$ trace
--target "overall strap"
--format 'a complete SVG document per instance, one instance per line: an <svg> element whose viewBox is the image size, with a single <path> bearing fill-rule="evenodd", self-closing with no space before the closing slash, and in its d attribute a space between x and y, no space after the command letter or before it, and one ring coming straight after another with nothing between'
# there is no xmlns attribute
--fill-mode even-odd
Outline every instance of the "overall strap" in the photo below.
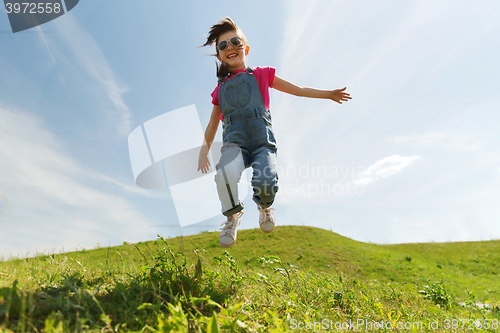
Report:
<svg viewBox="0 0 500 333"><path fill-rule="evenodd" d="M223 84L225 82L226 78L227 77L218 77L218 84ZM254 70L250 67L247 67L246 70L247 73L252 74L253 74Z"/></svg>

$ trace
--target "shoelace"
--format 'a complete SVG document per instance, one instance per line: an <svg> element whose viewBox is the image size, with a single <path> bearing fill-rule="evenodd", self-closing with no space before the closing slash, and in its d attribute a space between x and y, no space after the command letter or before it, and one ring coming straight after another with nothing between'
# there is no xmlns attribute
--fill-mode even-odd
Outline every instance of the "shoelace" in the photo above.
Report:
<svg viewBox="0 0 500 333"><path fill-rule="evenodd" d="M239 217L241 217L242 214L241 214L233 220L228 220L221 222L221 224L222 228L220 230L223 232L220 234L224 235L228 233L230 231L235 229L236 227L236 223Z"/></svg>
<svg viewBox="0 0 500 333"><path fill-rule="evenodd" d="M262 222L266 222L266 221L271 219L271 211L275 210L275 208L273 207L270 207L266 208L260 208L260 211L263 211L265 214L266 219Z"/></svg>
<svg viewBox="0 0 500 333"><path fill-rule="evenodd" d="M229 230L234 228L235 224L235 221L228 221L226 220L221 223L222 228L220 230L224 232L225 231L229 231Z"/></svg>

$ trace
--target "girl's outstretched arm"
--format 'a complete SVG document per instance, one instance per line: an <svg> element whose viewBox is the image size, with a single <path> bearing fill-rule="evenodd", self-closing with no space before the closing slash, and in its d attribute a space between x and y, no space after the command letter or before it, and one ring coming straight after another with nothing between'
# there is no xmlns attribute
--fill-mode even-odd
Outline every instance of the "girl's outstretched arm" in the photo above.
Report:
<svg viewBox="0 0 500 333"><path fill-rule="evenodd" d="M203 173L207 173L209 169L210 163L208 157L208 153L216 134L219 125L220 119L220 108L218 105L214 105L213 108L209 123L206 129L204 138L202 146L200 150L199 156L198 167L197 171L201 170Z"/></svg>
<svg viewBox="0 0 500 333"><path fill-rule="evenodd" d="M275 76L273 87L278 90L292 95L304 97L330 99L342 105L342 101L347 101L351 99L350 94L344 92L346 88L331 90L323 90L314 88L304 87L298 86L277 76Z"/></svg>

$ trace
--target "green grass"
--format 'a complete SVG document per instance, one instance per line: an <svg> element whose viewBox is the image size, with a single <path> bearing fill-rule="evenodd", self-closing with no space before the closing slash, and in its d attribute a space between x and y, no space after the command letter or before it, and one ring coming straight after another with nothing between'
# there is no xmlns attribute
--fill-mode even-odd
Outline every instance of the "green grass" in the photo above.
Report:
<svg viewBox="0 0 500 333"><path fill-rule="evenodd" d="M446 331L444 324L457 331L470 331L472 320L478 320L491 326L489 330L475 328L474 331L497 331L490 325L499 321L500 289L500 241L385 245L362 243L322 229L308 227L286 226L276 228L272 234L263 234L260 229L239 231L237 244L225 252L218 244L218 233L203 233L192 236L74 252L0 261L0 331L62 332L97 331L182 331L205 332L228 331L240 332L297 331L298 325L329 320L333 323L352 322L390 322L393 326L421 322L423 326L398 331ZM356 331L391 331L363 326ZM430 323L438 319L440 325L438 330L429 328ZM476 302L489 304L491 311L476 306ZM458 302L469 303L465 308Z"/></svg>

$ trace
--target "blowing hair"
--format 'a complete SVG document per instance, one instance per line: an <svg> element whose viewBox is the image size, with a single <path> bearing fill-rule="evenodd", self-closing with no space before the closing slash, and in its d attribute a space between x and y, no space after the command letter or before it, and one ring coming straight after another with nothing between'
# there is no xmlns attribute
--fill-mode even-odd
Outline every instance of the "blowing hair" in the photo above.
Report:
<svg viewBox="0 0 500 333"><path fill-rule="evenodd" d="M213 56L219 56L219 51L217 47L219 40L220 35L230 31L238 32L241 36L246 45L246 39L243 33L233 21L228 17L220 21L216 24L211 27L207 40L203 46L209 46L215 43L216 49L216 54ZM221 60L220 66L216 61L216 75L219 79L223 79L234 72L229 71L230 70L228 65Z"/></svg>

